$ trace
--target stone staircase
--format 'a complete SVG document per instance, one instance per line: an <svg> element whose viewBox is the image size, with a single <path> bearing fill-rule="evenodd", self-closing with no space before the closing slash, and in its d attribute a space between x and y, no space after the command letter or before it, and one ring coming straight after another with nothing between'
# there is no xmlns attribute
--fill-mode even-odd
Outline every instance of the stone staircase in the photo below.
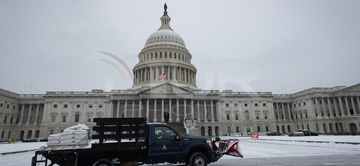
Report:
<svg viewBox="0 0 360 166"><path fill-rule="evenodd" d="M167 125L171 127L173 129L180 133L181 135L185 135L186 133L186 129L184 128L184 124L181 122L168 122Z"/></svg>

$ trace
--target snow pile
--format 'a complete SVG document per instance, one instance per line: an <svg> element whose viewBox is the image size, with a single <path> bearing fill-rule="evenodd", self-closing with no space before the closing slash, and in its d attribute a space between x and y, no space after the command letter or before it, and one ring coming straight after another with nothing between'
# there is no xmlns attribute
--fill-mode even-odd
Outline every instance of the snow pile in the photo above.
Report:
<svg viewBox="0 0 360 166"><path fill-rule="evenodd" d="M89 129L86 125L82 124L78 124L78 125L70 127L65 129L63 133L55 134L50 135L48 139L47 148L62 148L69 147L73 148L80 147L84 147L88 146L90 141L89 142L88 135Z"/></svg>

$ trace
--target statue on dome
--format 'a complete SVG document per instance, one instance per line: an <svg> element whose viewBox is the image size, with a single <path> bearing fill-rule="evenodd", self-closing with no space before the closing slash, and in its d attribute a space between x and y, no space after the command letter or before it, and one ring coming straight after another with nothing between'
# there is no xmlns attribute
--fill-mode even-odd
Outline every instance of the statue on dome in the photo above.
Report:
<svg viewBox="0 0 360 166"><path fill-rule="evenodd" d="M165 2L164 7L164 15L162 16L167 16L167 6Z"/></svg>

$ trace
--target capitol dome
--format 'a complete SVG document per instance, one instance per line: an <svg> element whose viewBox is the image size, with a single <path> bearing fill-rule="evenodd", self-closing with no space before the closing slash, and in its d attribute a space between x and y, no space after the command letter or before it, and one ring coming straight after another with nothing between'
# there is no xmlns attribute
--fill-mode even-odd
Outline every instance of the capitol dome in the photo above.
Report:
<svg viewBox="0 0 360 166"><path fill-rule="evenodd" d="M134 66L133 70L134 80L133 89L148 88L156 86L165 83L170 83L177 86L186 88L197 89L196 84L196 75L197 71L195 67L191 62L192 56L186 48L184 40L170 27L170 22L171 18L167 15L167 7L165 3L164 9L165 9L163 16L160 18L161 22L160 28L149 36L146 41L144 47L138 55L139 63Z"/></svg>
<svg viewBox="0 0 360 166"><path fill-rule="evenodd" d="M155 32L151 35L148 38L146 42L145 47L150 46L156 44L166 43L170 43L181 46L186 47L184 42L180 35L177 34L177 33L170 29L159 29L159 30Z"/></svg>

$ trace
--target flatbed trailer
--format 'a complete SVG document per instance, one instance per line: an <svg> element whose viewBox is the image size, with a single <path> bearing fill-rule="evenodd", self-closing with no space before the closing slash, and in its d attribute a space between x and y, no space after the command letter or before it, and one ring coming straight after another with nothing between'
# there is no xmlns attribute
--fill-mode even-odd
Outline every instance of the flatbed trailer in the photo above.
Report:
<svg viewBox="0 0 360 166"><path fill-rule="evenodd" d="M146 140L147 132L146 118L95 118L96 125L92 129L98 133L91 138L95 139L99 139L99 143L93 143L91 148L85 149L43 150L35 151L35 155L32 160L32 166L35 166L40 163L43 163L47 166L51 166L55 164L63 166L86 166L93 165L95 166L103 164L114 165L108 163L115 163L135 161L145 162L147 158L147 138ZM116 159L119 161L109 161L109 159Z"/></svg>

